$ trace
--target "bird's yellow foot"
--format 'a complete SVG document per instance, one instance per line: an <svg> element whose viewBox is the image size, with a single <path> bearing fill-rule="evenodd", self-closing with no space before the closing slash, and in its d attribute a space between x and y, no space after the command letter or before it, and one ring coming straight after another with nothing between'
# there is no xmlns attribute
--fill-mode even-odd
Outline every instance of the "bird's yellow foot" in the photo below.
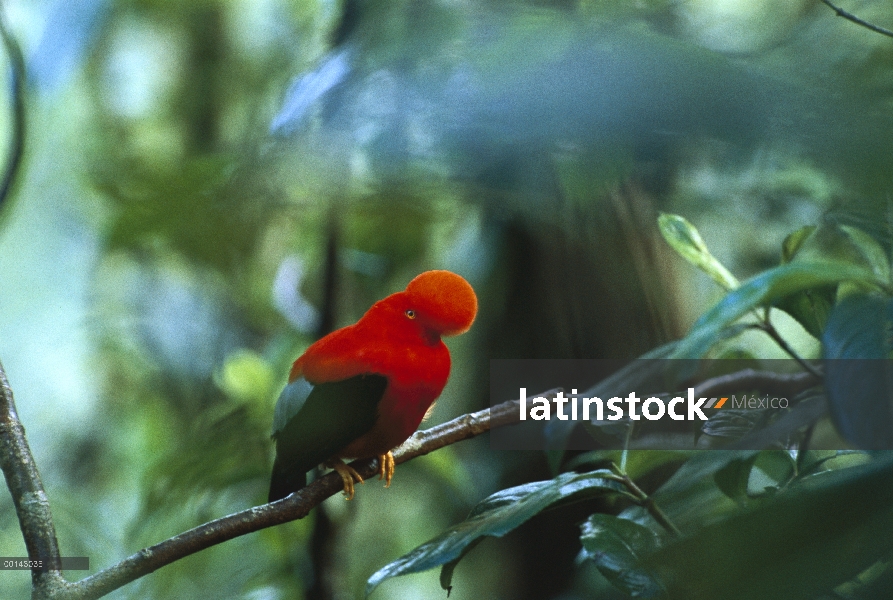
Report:
<svg viewBox="0 0 893 600"><path fill-rule="evenodd" d="M358 472L350 466L345 463L340 459L334 459L325 463L324 466L332 468L338 473L342 480L343 484L343 490L346 500L351 500L355 492L354 481L364 484L364 480Z"/></svg>
<svg viewBox="0 0 893 600"><path fill-rule="evenodd" d="M392 452L388 451L386 454L378 456L379 464L379 480L385 479L385 487L389 487L395 471L395 461Z"/></svg>

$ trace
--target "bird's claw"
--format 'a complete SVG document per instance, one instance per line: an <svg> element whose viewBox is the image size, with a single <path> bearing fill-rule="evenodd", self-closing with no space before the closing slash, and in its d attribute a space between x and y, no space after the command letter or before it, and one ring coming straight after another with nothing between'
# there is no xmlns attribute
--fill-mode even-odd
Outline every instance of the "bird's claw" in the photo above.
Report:
<svg viewBox="0 0 893 600"><path fill-rule="evenodd" d="M343 484L343 490L346 500L350 500L353 498L355 491L354 481L361 483L365 483L363 478L356 470L339 459L337 459L326 465L332 468L338 473L342 480Z"/></svg>
<svg viewBox="0 0 893 600"><path fill-rule="evenodd" d="M343 484L343 490L346 500L350 500L354 497L355 491L355 482L361 483L365 483L363 477L352 467L340 459L337 458L326 462L323 466L334 469L338 473L342 480ZM385 487L389 487L395 471L395 461L392 453L389 452L378 457L379 463L379 479L385 481Z"/></svg>
<svg viewBox="0 0 893 600"><path fill-rule="evenodd" d="M395 471L395 461L392 452L388 451L386 454L378 456L379 462L379 480L385 480L385 488L389 487Z"/></svg>

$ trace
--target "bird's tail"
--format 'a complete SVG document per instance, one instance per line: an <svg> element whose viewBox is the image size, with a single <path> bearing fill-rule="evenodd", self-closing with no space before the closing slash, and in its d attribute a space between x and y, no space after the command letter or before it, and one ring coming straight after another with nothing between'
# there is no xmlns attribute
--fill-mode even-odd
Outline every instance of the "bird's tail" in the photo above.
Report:
<svg viewBox="0 0 893 600"><path fill-rule="evenodd" d="M307 480L305 472L298 471L293 468L289 469L287 466L282 464L277 458L273 466L269 493L268 502L273 502L284 498L292 493L301 489L307 485Z"/></svg>

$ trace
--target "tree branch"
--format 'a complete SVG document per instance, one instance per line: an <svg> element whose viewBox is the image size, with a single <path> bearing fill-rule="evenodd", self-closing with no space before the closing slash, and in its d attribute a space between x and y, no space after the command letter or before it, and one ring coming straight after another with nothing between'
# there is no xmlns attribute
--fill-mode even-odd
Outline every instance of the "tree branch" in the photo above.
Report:
<svg viewBox="0 0 893 600"><path fill-rule="evenodd" d="M868 29L886 36L893 37L893 31L879 26L864 20L840 8L833 4L828 0L820 0L833 10L837 16L841 17Z"/></svg>
<svg viewBox="0 0 893 600"><path fill-rule="evenodd" d="M29 558L35 560L54 558L59 556L58 544L48 500L43 488L39 473L27 442L24 429L18 417L12 390L8 382L5 371L0 363L0 464L13 500L27 550ZM58 568L47 571L32 570L32 582L35 590L47 590L55 586L64 585L64 580Z"/></svg>
<svg viewBox="0 0 893 600"><path fill-rule="evenodd" d="M98 598L162 567L222 542L269 527L304 518L315 507L342 490L342 481L336 473L330 473L281 501L255 507L206 523L142 550L114 565L75 583L66 583L58 571L41 574L55 578L51 587L43 585L44 592L40 597L56 600L90 600ZM29 557L58 556L58 549L47 502L25 441L24 432L16 416L11 392L3 375L2 382L3 419L0 423L0 440L4 471L14 498L25 498L31 488L38 487L40 492L31 496L42 500L35 505L42 510L37 521L17 505L25 539L36 540L35 551L29 544ZM418 432L394 451L395 463L399 464L457 442L477 436L493 428L517 423L521 402L514 400L474 413L466 414L446 423ZM714 395L746 385L782 392L800 390L820 382L810 373L787 375L745 370L703 382L697 389L697 395ZM374 476L378 470L377 459L353 461L352 465L365 479ZM24 458L7 459L12 456L19 457L24 451ZM22 447L14 452L11 446ZM40 574L35 573L35 584Z"/></svg>
<svg viewBox="0 0 893 600"><path fill-rule="evenodd" d="M737 372L715 377L705 381L694 387L694 395L698 397L704 396L709 397L737 391L745 387L787 395L794 395L809 388L821 383L821 378L812 372L805 372L793 374L781 374L768 371L757 371L753 369L746 369Z"/></svg>
<svg viewBox="0 0 893 600"><path fill-rule="evenodd" d="M269 527L303 518L324 500L342 491L342 481L336 473L330 473L284 499L238 512L204 524L140 551L118 563L76 583L69 584L51 597L57 600L85 600L98 598L168 564L225 541ZM492 428L517 422L519 413L519 401L511 401L478 412L464 415L446 423L417 433L394 451L395 463L399 464L446 446L484 433ZM371 477L378 471L377 459L355 461L351 464L364 478Z"/></svg>

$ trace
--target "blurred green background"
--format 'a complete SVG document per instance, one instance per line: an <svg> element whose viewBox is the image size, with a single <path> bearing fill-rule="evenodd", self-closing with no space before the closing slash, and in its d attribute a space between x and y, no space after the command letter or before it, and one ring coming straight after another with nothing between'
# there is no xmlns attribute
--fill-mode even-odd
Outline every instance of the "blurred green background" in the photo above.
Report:
<svg viewBox="0 0 893 600"><path fill-rule="evenodd" d="M775 262L785 234L832 214L867 227L883 222L893 172L892 41L838 18L818 1L617 0L537 1L334 0L9 0L2 7L26 57L28 126L24 162L14 193L0 213L0 352L50 500L63 554L89 556L94 571L194 525L263 502L268 484L273 406L294 358L321 333L355 321L367 307L427 268L448 268L468 277L480 296L481 313L470 334L449 341L454 373L428 425L488 406L489 358L627 358L681 336L698 315L722 296L707 277L679 265L656 231L658 210L680 212L697 225L715 254L742 279ZM356 598L372 572L463 518L476 502L500 488L550 476L544 455L492 451L483 437L402 465L390 490L370 481L350 504L336 496L305 520L239 538L178 562L110 594L114 598ZM451 598L622 598L591 565L576 565L579 523L594 506L540 515L514 534L480 545L456 570ZM436 571L388 581L374 595L383 598L443 598ZM26 555L11 503L0 501L0 555ZM0 573L0 598L29 597L29 572ZM888 3L858 0L846 6L864 18L893 27ZM2 110L0 139L7 139L12 117Z"/></svg>

